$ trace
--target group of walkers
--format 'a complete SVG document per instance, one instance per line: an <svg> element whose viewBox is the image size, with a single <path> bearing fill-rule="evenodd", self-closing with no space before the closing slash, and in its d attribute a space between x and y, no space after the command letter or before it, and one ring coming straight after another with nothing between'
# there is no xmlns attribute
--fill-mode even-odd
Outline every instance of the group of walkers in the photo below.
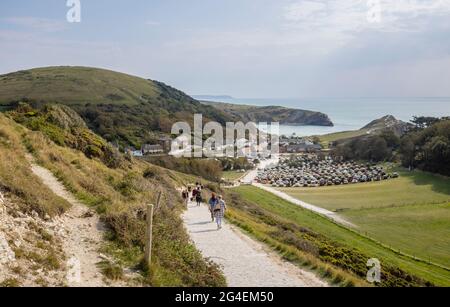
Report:
<svg viewBox="0 0 450 307"><path fill-rule="evenodd" d="M196 183L195 188L191 189L193 188L190 186L186 189L182 191L182 197L187 208L187 206L189 202L189 200L193 202L195 201L198 207L199 206L200 206L203 200L202 193L202 191L204 187L200 184Z"/></svg>
<svg viewBox="0 0 450 307"><path fill-rule="evenodd" d="M210 212L211 216L212 222L216 222L218 231L222 228L222 223L226 209L227 209L226 204L222 196L212 192L212 195L208 202L208 208ZM202 190L204 189L203 185L197 183L193 189L191 186L184 190L183 189L182 196L185 203L186 207L188 206L189 200L193 202L195 201L197 206L201 206L203 201Z"/></svg>

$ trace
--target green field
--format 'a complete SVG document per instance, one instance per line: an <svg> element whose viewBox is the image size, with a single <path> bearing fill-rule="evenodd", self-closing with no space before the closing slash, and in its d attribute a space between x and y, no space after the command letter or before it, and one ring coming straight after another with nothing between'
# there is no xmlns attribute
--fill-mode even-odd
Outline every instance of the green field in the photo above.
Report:
<svg viewBox="0 0 450 307"><path fill-rule="evenodd" d="M325 148L328 148L330 142L334 142L336 141L345 139L352 138L364 135L367 133L367 130L361 129L362 130L347 131L334 133L320 136L319 137L321 145Z"/></svg>
<svg viewBox="0 0 450 307"><path fill-rule="evenodd" d="M367 208L374 208L423 204L438 204L450 202L450 179L428 173L417 171L412 172L400 171L400 178L384 181L341 186L336 186L312 188L281 188L280 190L296 198L332 211L343 211Z"/></svg>
<svg viewBox="0 0 450 307"><path fill-rule="evenodd" d="M289 222L294 223L302 227L306 227L334 241L339 243L361 251L368 256L380 259L382 263L386 263L397 266L405 271L433 282L438 285L445 285L450 286L450 271L441 268L437 266L431 265L396 253L373 240L367 238L344 227L340 226L321 216L308 210L299 207L281 199L274 195L254 187L250 186L243 186L232 190L235 191L244 199L258 204L258 206L274 215L282 218ZM435 236L441 236L440 241L448 240L443 235L445 231L442 224L435 223L435 226L441 230ZM448 207L440 206L441 210L448 211ZM445 258L445 246L441 251L442 254ZM264 220L260 220L259 223L264 224ZM410 236L410 241L415 241ZM435 257L434 260L438 259L440 257ZM444 216L441 221L446 219ZM403 240L407 243L408 239ZM449 222L443 222L448 225Z"/></svg>
<svg viewBox="0 0 450 307"><path fill-rule="evenodd" d="M227 180L232 181L238 180L239 179L245 175L246 173L239 172L235 171L224 171L222 177Z"/></svg>
<svg viewBox="0 0 450 307"><path fill-rule="evenodd" d="M397 250L450 268L450 179L440 176L418 171L410 172L400 171L401 178L387 181L353 185L316 188L293 188L279 189L290 195L309 203L337 212L357 226L359 231Z"/></svg>
<svg viewBox="0 0 450 307"><path fill-rule="evenodd" d="M373 209L355 210L345 213L344 216L353 223L359 226L360 229L368 235L394 248L411 255L449 267L450 267L450 203L436 205L415 205L400 207Z"/></svg>

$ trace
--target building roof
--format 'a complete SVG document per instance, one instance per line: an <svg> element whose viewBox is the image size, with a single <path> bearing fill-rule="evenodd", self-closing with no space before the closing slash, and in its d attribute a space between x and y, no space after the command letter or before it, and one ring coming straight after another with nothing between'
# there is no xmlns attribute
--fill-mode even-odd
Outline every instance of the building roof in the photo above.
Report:
<svg viewBox="0 0 450 307"><path fill-rule="evenodd" d="M311 149L317 150L321 150L322 148L323 147L319 144L294 144L296 145L291 145L287 146L287 150L290 151L308 150Z"/></svg>
<svg viewBox="0 0 450 307"><path fill-rule="evenodd" d="M163 147L160 145L158 144L154 145L146 144L142 146L142 150L145 151L158 151L163 150Z"/></svg>

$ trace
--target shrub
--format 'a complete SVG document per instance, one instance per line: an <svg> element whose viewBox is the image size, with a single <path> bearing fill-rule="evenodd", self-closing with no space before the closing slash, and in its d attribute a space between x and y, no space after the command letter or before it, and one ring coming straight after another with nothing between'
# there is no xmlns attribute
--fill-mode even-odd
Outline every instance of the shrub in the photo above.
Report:
<svg viewBox="0 0 450 307"><path fill-rule="evenodd" d="M21 284L17 279L13 278L8 278L1 282L0 283L0 287L15 288L17 288L21 286Z"/></svg>
<svg viewBox="0 0 450 307"><path fill-rule="evenodd" d="M121 266L116 264L114 264L109 261L103 261L99 263L100 267L103 275L109 279L115 281L120 280L124 277L124 272Z"/></svg>

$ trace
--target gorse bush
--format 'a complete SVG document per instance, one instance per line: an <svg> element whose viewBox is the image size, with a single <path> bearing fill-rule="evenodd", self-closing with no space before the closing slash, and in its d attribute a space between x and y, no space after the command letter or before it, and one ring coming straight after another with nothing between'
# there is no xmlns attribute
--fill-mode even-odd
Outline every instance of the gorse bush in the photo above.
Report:
<svg viewBox="0 0 450 307"><path fill-rule="evenodd" d="M81 151L89 158L98 158L108 166L114 168L119 167L123 160L119 152L100 137L88 130L82 119L72 110L68 107L61 105L44 105L41 110L35 110L26 104L22 103L17 109L8 113L14 120L32 130L42 132L56 144L60 146L67 146Z"/></svg>
<svg viewBox="0 0 450 307"><path fill-rule="evenodd" d="M381 135L360 137L346 142L344 144L340 144L331 152L332 156L346 160L364 160L376 162L392 160L394 147L388 147L388 141L391 146L395 135L392 133L387 132Z"/></svg>
<svg viewBox="0 0 450 307"><path fill-rule="evenodd" d="M222 167L221 162L214 159L206 159L176 158L171 156L163 157L154 157L148 156L146 159L151 163L169 169L174 170L188 174L194 174L199 177L209 180L217 182L221 180L222 174Z"/></svg>

